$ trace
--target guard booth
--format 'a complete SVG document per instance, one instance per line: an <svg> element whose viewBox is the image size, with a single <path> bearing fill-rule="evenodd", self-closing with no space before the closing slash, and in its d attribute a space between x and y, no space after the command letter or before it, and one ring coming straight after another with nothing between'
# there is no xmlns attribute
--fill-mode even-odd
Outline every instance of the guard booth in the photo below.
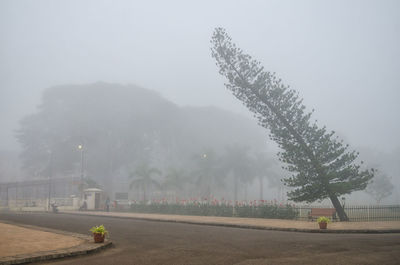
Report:
<svg viewBox="0 0 400 265"><path fill-rule="evenodd" d="M104 193L101 189L94 188L84 189L84 201L86 201L88 211L89 210L102 210L104 209L104 205L103 201Z"/></svg>

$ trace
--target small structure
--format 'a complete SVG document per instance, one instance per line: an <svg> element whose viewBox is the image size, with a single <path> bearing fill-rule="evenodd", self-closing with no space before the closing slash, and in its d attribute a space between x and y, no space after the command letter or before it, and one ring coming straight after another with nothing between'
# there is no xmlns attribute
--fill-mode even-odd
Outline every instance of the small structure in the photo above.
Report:
<svg viewBox="0 0 400 265"><path fill-rule="evenodd" d="M103 201L105 200L103 199L105 192L104 194L103 190L96 188L90 188L84 190L84 202L85 200L87 206L87 210L99 210L104 208Z"/></svg>

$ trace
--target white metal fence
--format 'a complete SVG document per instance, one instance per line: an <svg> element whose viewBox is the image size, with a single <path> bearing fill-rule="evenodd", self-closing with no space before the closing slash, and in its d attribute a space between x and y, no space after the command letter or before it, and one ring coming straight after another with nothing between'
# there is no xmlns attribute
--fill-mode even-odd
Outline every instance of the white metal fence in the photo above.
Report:
<svg viewBox="0 0 400 265"><path fill-rule="evenodd" d="M344 209L350 221L393 221L400 220L400 205L348 205L350 206L345 205ZM312 208L333 208L330 206L296 206L297 216L297 220L310 220L309 216ZM340 219L336 218L337 222Z"/></svg>

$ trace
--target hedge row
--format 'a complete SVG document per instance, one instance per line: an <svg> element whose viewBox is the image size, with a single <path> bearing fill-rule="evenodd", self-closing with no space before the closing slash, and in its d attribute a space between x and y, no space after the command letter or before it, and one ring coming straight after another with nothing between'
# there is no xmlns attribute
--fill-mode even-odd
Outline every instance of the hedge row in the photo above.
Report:
<svg viewBox="0 0 400 265"><path fill-rule="evenodd" d="M296 219L298 212L290 205L286 205L268 204L255 206L247 205L236 205L235 207L226 204L216 205L206 203L200 204L180 204L158 203L143 204L141 203L136 203L130 205L130 211L140 213L148 213L171 214L184 215L207 216L240 217L259 218L282 219Z"/></svg>

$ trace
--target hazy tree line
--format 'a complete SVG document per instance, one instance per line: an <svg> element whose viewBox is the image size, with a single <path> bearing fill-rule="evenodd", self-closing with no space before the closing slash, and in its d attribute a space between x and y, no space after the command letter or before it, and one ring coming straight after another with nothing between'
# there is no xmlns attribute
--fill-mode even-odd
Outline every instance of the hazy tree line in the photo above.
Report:
<svg viewBox="0 0 400 265"><path fill-rule="evenodd" d="M264 154L252 154L247 151L243 152L244 146L230 146L221 154L216 154L213 150L209 149L197 155L192 157L192 161L185 167L180 167L170 166L163 171L156 167L147 163L140 164L129 174L130 184L130 189L136 190L139 195L135 198L140 201L147 201L153 198L160 199L167 199L171 201L178 199L198 198L209 199L213 197L229 199L233 201L252 199L264 199L264 194L263 185L259 185L260 189L258 194L250 196L246 195L247 187L255 181L260 181L267 180L270 186L275 187L279 185L280 172L276 162Z"/></svg>
<svg viewBox="0 0 400 265"><path fill-rule="evenodd" d="M103 83L96 83L89 85L73 85L53 87L45 90L42 101L36 112L22 119L16 135L22 147L19 163L15 152L0 152L0 179L5 180L27 178L46 178L50 177L79 176L82 167L86 182L85 187L94 186L103 188L111 193L131 190L139 200L164 197L170 198L196 196L200 197L221 196L234 200L252 198L265 198L264 189L265 179L270 186L283 187L280 180L288 174L274 158L272 154L274 148L266 140L265 134L253 121L235 114L212 107L178 107L153 91L131 85L127 86ZM371 166L378 169L376 176L365 191L378 203L396 191L395 186L398 182L399 148L393 154L379 155L373 150L362 150L363 158ZM305 161L296 160L296 156L305 157L296 144L283 141L293 154L281 155L282 162L297 161L298 165L290 170L303 167ZM357 157L357 153L350 153L339 168L355 171L351 164ZM313 135L317 138L325 136L326 143L316 146L329 148L329 139L333 136L323 128ZM337 186L336 195L349 193L353 189L343 182L343 186ZM311 201L324 196L308 196L306 191L299 200ZM247 188L256 182L259 190L249 195ZM355 190L363 188L368 182L364 179L361 186L355 187ZM342 147L336 154L345 153L347 146ZM82 145L82 150L77 149L78 145ZM19 169L21 162L23 171ZM339 142L333 142L337 147ZM295 105L300 106L294 99Z"/></svg>
<svg viewBox="0 0 400 265"><path fill-rule="evenodd" d="M21 122L16 135L22 147L21 157L24 170L30 178L48 178L51 170L51 177L78 176L82 166L85 178L94 181L110 192L118 191L118 182L129 180L131 190L141 192L141 199L150 199L153 194L175 196L200 196L207 197L225 194L234 199L246 197L246 186L256 180L262 183L264 178L270 178L269 183L279 186L279 167L269 153L264 153L268 148L264 134L249 119L215 108L178 107L152 91L140 87L101 83L96 83L91 85L81 86L62 86L50 88L45 91L37 112L25 117Z"/></svg>

